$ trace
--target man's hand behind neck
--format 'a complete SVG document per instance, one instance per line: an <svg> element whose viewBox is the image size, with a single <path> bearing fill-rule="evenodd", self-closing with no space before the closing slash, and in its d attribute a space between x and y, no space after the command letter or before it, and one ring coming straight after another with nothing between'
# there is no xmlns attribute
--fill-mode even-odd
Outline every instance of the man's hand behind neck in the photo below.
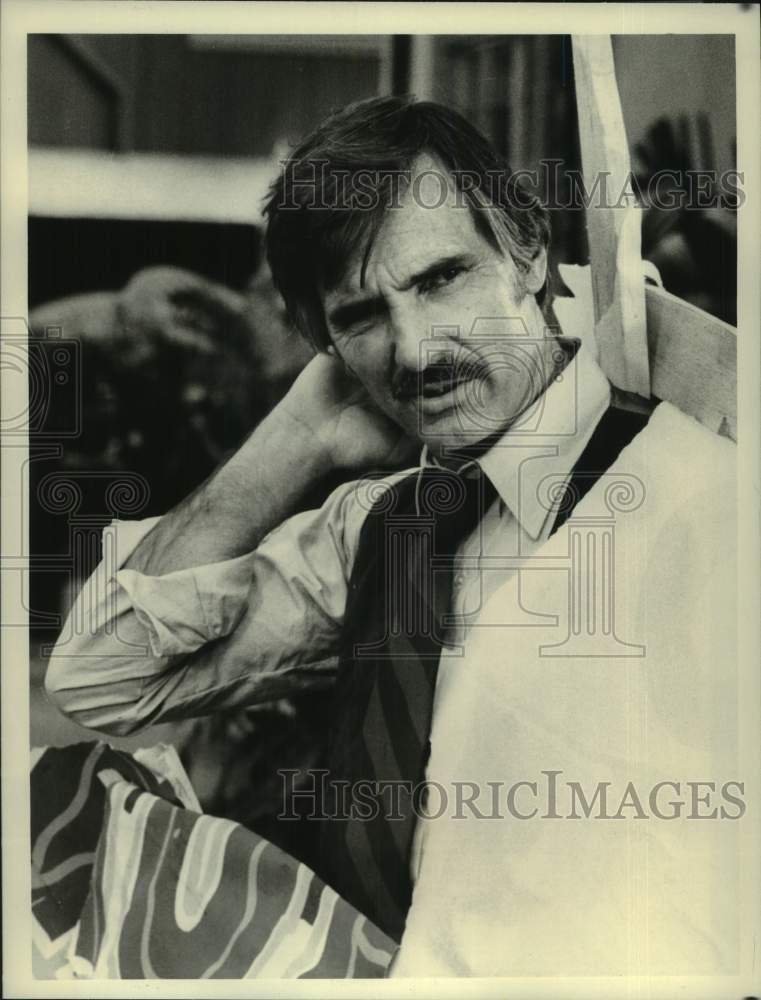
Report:
<svg viewBox="0 0 761 1000"><path fill-rule="evenodd" d="M315 447L323 457L326 468L359 471L381 468L395 469L416 458L420 450L420 444L406 436L400 428L377 409L360 383L350 375L341 361L333 355L323 353L316 356L305 368L282 403L284 413L294 421L299 433L313 434Z"/></svg>
<svg viewBox="0 0 761 1000"><path fill-rule="evenodd" d="M337 470L362 470L397 467L417 457L420 445L407 439L399 428L373 408L363 389L345 371L340 361L324 353L311 360L285 397L247 439L237 452L194 492L163 517L124 563L125 567L156 576L231 559L252 551L269 532L300 509L301 502L321 480Z"/></svg>

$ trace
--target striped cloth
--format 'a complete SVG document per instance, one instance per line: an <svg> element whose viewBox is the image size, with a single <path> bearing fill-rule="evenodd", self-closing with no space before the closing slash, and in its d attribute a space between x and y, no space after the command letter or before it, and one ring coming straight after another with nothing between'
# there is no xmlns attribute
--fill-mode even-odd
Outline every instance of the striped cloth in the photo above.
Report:
<svg viewBox="0 0 761 1000"><path fill-rule="evenodd" d="M267 841L236 823L194 812L180 780L168 781L127 755L98 743L44 751L32 769L33 858L36 970L37 977L156 978L383 978L397 946L307 868Z"/></svg>

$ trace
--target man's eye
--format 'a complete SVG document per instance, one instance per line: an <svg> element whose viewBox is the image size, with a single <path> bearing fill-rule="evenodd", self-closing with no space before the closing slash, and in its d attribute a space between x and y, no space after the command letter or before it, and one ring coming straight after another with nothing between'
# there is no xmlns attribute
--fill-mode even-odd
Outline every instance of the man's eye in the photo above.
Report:
<svg viewBox="0 0 761 1000"><path fill-rule="evenodd" d="M423 292L428 292L448 285L464 272L465 268L461 265L452 265L433 275L421 282L420 289Z"/></svg>
<svg viewBox="0 0 761 1000"><path fill-rule="evenodd" d="M377 319L369 319L365 318L354 321L334 331L334 334L339 341L349 341L367 334L373 331L377 325Z"/></svg>

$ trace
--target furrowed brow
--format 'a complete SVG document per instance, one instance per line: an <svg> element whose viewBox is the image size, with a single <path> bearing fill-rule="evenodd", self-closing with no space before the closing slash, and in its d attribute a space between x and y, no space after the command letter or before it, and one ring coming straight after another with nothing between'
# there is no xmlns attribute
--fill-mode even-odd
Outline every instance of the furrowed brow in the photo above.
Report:
<svg viewBox="0 0 761 1000"><path fill-rule="evenodd" d="M444 256L434 261L422 270L412 275L404 286L405 289L414 287L421 284L425 281L435 277L452 267L465 267L470 266L473 262L473 258L471 254L465 253L457 253Z"/></svg>
<svg viewBox="0 0 761 1000"><path fill-rule="evenodd" d="M353 324L383 313L387 308L383 296L370 296L365 298L340 304L328 312L328 321L337 330L347 329ZM410 276L399 288L403 291L411 289L453 267L471 267L475 259L471 253L463 252L445 255L438 258L419 271Z"/></svg>

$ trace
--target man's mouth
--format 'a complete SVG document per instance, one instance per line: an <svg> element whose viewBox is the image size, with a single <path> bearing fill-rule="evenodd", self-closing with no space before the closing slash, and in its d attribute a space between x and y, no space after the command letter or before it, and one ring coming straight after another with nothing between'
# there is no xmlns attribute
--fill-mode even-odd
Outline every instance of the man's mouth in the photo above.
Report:
<svg viewBox="0 0 761 1000"><path fill-rule="evenodd" d="M460 363L431 364L424 372L413 373L407 372L401 384L394 394L397 400L416 409L427 416L438 415L456 406L466 404L469 387L471 392L474 384L485 379L488 375L488 368L477 359L470 358Z"/></svg>
<svg viewBox="0 0 761 1000"><path fill-rule="evenodd" d="M420 394L425 398L433 398L444 395L450 392L461 382L466 380L460 378L451 377L434 383L430 383L423 386Z"/></svg>
<svg viewBox="0 0 761 1000"><path fill-rule="evenodd" d="M415 398L415 403L421 411L428 415L433 415L441 413L453 407L459 403L468 384L472 382L471 376L462 373L457 375L429 382L423 385Z"/></svg>

